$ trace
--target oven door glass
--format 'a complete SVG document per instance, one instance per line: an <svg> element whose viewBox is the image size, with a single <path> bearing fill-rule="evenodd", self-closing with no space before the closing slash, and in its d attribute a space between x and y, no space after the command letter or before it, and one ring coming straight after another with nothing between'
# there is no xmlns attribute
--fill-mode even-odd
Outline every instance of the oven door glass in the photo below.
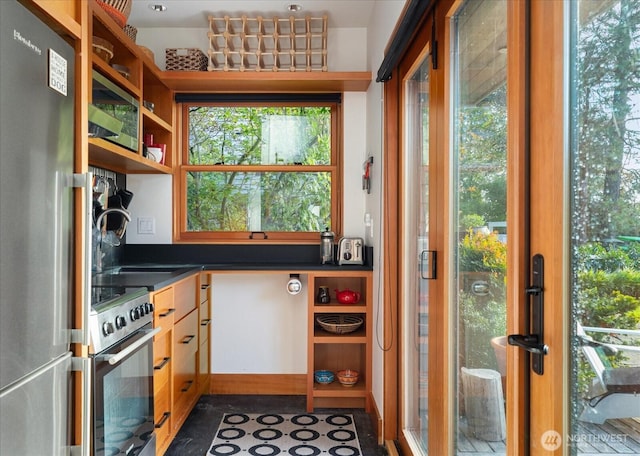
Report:
<svg viewBox="0 0 640 456"><path fill-rule="evenodd" d="M139 331L121 343L117 344L95 357L94 370L94 455L108 455L125 454L129 456L146 454L149 449L144 447L149 441L153 442L154 423L153 418L153 389L152 344L151 340L120 361L112 365L108 361L102 360L100 355L110 355L117 354L143 337L147 331Z"/></svg>

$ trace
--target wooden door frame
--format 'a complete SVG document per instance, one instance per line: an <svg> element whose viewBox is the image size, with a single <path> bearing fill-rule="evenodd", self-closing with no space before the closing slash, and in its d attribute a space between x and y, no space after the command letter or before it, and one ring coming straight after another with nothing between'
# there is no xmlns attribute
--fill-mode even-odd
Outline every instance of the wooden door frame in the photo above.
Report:
<svg viewBox="0 0 640 456"><path fill-rule="evenodd" d="M398 224L386 223L383 231L385 250L383 266L384 272L384 308L388 309L385 315L384 336L385 345L393 348L384 353L384 440L397 440L404 455L411 453L402 431L402 367L400 361L402 354L402 342L401 331L403 292L401 285L403 270L401 253L405 240ZM412 40L412 44L393 71L391 79L384 84L384 122L385 126L384 181L387 192L384 197L385 220L403 220L402 187L403 139L401 133L404 127L402 98L405 73L409 74L416 61L423 53L425 47L430 46L433 14L429 13L422 19L422 25ZM445 415L447 419L430 422L430 433L448 437L429 440L429 453L441 455L450 444L452 432L449 419L452 409L450 401L440 399L451 395L450 373L441 366L450 365L448 344L436 343L449 338L448 323L449 312L445 305L429 307L429 345L430 349L429 372L442 371L442 376L434 377L429 396L429 412ZM442 56L437 69L432 69L429 77L430 95L430 111L434 114L430 123L430 168L434 175L445 176L446 156L442 145L447 129L441 128L444 109L444 79ZM430 248L440 252L436 275L443 278L448 266L447 257L443 255L445 218L440 216L432 222ZM432 189L430 181L430 207L439 213L443 211L443 184L436 182ZM443 281L434 282L429 291L431 302L445 302ZM444 0L435 10L435 22L443 24L446 11L455 0ZM436 26L436 41L444 43L445 31L443 26ZM439 56L444 54L439 48Z"/></svg>
<svg viewBox="0 0 640 456"><path fill-rule="evenodd" d="M529 147L528 132L529 128L527 62L527 0L507 1L507 57L509 64L507 70L507 110L508 114L507 137L508 156L507 163L507 187L515 191L507 191L507 226L509 227L507 257L507 303L514 303L507 313L507 334L525 334L527 299L524 290L529 285L527 277L529 256L528 247L528 237L525 228L528 221L527 174ZM507 439L507 454L522 455L527 454L528 436L525 432L528 419L528 406L524 392L526 381L526 373L529 369L528 358L522 351L512 347L507 347L507 359L506 412L507 435L520 437Z"/></svg>
<svg viewBox="0 0 640 456"><path fill-rule="evenodd" d="M531 186L530 217L530 245L532 254L541 253L545 259L545 288L544 341L549 347L549 354L544 358L544 376L531 375L531 404L545 404L545 407L532 407L530 421L530 455L566 454L564 444L552 452L542 447L542 440L547 432L555 432L563 437L567 428L564 393L568 384L569 350L567 327L569 303L567 280L567 259L569 247L568 216L566 212L567 189L565 87L565 43L564 38L565 2L531 1L530 128L530 178Z"/></svg>
<svg viewBox="0 0 640 456"><path fill-rule="evenodd" d="M528 127L530 115L536 128L532 134L541 135L530 143L536 156L532 162L531 174L535 183L540 177L547 187L552 184L554 192L561 190L562 158L562 134L558 134L557 126L563 124L562 97L558 97L552 116L547 111L549 93L562 93L562 69L561 52L554 54L550 77L546 66L534 65L531 74L532 99L528 98L526 24L528 0L511 0L507 2L508 28L508 88L507 106L509 118L508 131L508 179L509 189L507 203L509 233L507 302L511 303L507 324L508 333L525 333L524 320L527 303L524 291L529 282L526 275L529 259L524 253L529 240L524 229L528 220L526 194L529 139ZM385 319L385 344L393 344L394 349L384 353L384 440L398 440L404 453L409 454L401 429L401 387L400 307L402 292L399 280L402 236L395 224L386 224L384 231L385 256L384 269L385 308L391 313ZM442 211L434 243L440 251L450 244L450 234L445 230L450 211L446 190L449 180L450 79L449 62L445 60L450 53L450 19L462 2L457 0L438 2L435 15L441 70L432 72L431 85L434 96L431 112L443 122L434 133L437 166L443 172L444 182L437 190L438 208ZM384 203L386 220L400 220L402 203L400 191L402 143L402 73L397 67L384 87L385 111L385 185L388 190ZM442 312L434 314L432 329L438 328L439 344L429 344L443 374L434 378L434 388L444 399L428 409L444 419L433 421L440 439L429 439L429 453L434 454L448 454L453 447L453 386L450 380L455 377L450 352L452 319L442 304ZM507 425L509 435L523 437L528 417L524 391L527 357L519 350L509 347L507 351L507 363L510 374L507 381ZM532 30L532 57L538 59L556 46L562 47L562 26L558 27L558 14L562 12L561 2L532 2L531 21L537 25ZM546 208L533 204L531 230L538 230L541 224L546 228L533 238L535 249L551 250L554 291L563 289L556 284L561 278L562 265L552 253L561 246L563 229L550 234L549 227L564 227L562 209L554 210L553 219L546 217ZM533 401L549 398L549 386L557 393L562 391L562 383L566 377L562 362L567 345L561 342L554 356L545 358L548 375L535 382ZM533 415L532 438L539 440L549 421L562 433L562 398L555 396L554 406L545 407L544 416ZM527 454L530 441L526 438L510 438L507 443L507 454ZM546 313L547 328L555 328L564 321L563 306L553 306L553 311ZM443 303L449 302L450 279L445 276L435 296ZM438 267L438 274L446 274L450 267L445 253ZM562 291L553 293L552 299L562 301ZM557 336L552 338L554 346L558 343ZM410 59L412 55L408 52L403 59Z"/></svg>

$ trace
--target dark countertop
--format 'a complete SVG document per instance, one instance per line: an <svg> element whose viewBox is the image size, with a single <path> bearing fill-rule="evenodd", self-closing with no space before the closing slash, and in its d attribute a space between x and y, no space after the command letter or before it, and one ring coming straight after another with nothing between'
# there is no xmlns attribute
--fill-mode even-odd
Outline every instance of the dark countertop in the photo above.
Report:
<svg viewBox="0 0 640 456"><path fill-rule="evenodd" d="M345 271L349 270L366 271L372 270L372 267L367 265L324 265L317 263L219 263L212 264L204 264L202 269L210 271L264 271L302 272L309 271Z"/></svg>
<svg viewBox="0 0 640 456"><path fill-rule="evenodd" d="M326 265L306 263L221 263L199 264L171 264L138 263L123 265L92 276L92 287L145 287L150 291L156 291L200 271L248 272L252 271L304 273L308 271L371 271L372 267L368 265Z"/></svg>
<svg viewBox="0 0 640 456"><path fill-rule="evenodd" d="M156 291L168 286L177 281L187 277L202 270L202 266L189 265L181 266L175 265L171 268L164 266L153 266L149 265L139 266L128 265L121 268L116 268L92 276L92 286L97 287L145 287L150 291Z"/></svg>

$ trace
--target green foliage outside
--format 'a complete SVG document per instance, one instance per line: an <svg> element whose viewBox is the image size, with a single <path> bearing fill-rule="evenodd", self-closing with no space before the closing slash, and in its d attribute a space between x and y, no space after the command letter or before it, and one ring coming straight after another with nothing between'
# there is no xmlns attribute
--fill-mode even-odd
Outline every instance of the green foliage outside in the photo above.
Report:
<svg viewBox="0 0 640 456"><path fill-rule="evenodd" d="M189 113L189 165L220 165L291 166L291 171L260 171L244 172L240 170L192 170L187 173L187 223L189 231L274 231L297 232L318 231L331 224L331 172L295 169L299 166L331 165L331 108L324 107L191 107Z"/></svg>
<svg viewBox="0 0 640 456"><path fill-rule="evenodd" d="M506 262L507 248L506 244L500 241L496 233L485 234L469 230L459 244L458 249L458 253L460 266L459 269L466 272L488 272L496 277L500 276L504 277L506 270Z"/></svg>
<svg viewBox="0 0 640 456"><path fill-rule="evenodd" d="M590 327L628 329L638 329L640 324L640 241L608 247L599 243L589 243L577 247L575 253L574 318L584 326ZM580 357L577 368L578 394L588 396L589 387L595 377L595 373L584 357ZM595 340L607 343L626 345L640 345L640 339L634 339L612 333L588 333ZM614 368L630 363L626 353L621 351L616 354L607 356L609 364Z"/></svg>
<svg viewBox="0 0 640 456"><path fill-rule="evenodd" d="M640 236L640 230L640 126L638 122L640 89L640 2L633 0L619 0L598 8L594 2L591 12L584 1L579 3L590 13L587 20L580 22L575 33L576 52L572 78L577 84L571 107L574 132L571 142L572 186L572 233L574 244L572 253L574 320L585 326L639 330L640 317L640 242L621 243L616 238L621 235ZM576 397L589 396L588 390L595 373L582 355L573 367L578 385ZM638 338L602 333L588 333L595 340L625 345L639 343ZM610 365L638 364L627 352L609 358ZM574 340L576 351L580 353L580 341Z"/></svg>
<svg viewBox="0 0 640 456"><path fill-rule="evenodd" d="M506 258L507 248L505 244L499 240L496 233L485 234L469 229L458 245L460 279L459 306L459 312L462 320L461 331L463 339L464 355L463 365L470 368L486 368L497 369L495 355L490 345L491 338L506 335ZM487 282L488 295L483 296L477 296L470 291L469 284L478 280Z"/></svg>

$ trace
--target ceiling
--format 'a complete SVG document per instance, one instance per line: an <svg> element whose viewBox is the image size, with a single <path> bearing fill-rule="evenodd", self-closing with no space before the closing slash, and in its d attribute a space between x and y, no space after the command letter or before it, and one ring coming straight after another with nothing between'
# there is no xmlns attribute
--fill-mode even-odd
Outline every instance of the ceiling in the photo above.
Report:
<svg viewBox="0 0 640 456"><path fill-rule="evenodd" d="M328 28L367 28L375 4L379 2L404 3L405 0L133 0L131 12L128 23L138 28L155 27L179 27L183 28L208 27L208 15L214 15L220 17L226 15L233 17L240 17L244 14L250 17L262 16L271 17L307 16L318 17L328 14ZM294 13L290 12L287 7L291 2L302 6L301 11ZM154 12L149 5L166 5L166 12Z"/></svg>

